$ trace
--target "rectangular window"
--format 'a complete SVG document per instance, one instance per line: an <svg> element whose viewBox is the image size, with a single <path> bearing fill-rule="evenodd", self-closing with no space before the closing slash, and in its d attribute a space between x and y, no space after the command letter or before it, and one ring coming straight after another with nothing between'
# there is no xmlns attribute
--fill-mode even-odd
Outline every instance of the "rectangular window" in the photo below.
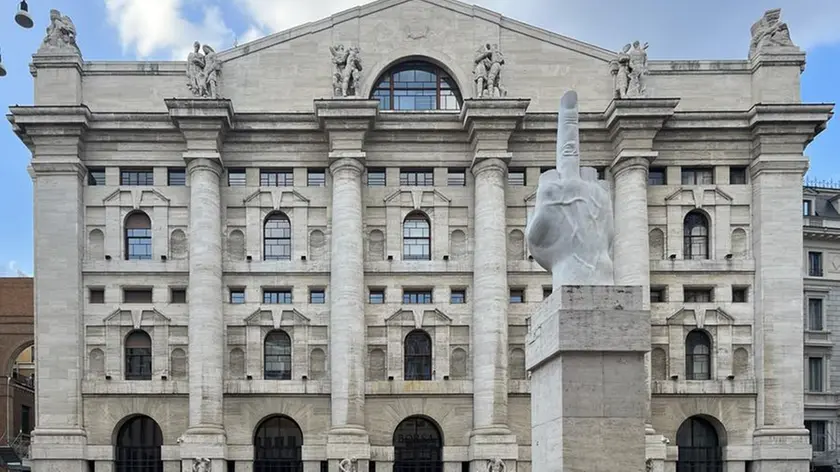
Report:
<svg viewBox="0 0 840 472"><path fill-rule="evenodd" d="M432 303L432 290L403 290L403 304L428 304Z"/></svg>
<svg viewBox="0 0 840 472"><path fill-rule="evenodd" d="M104 288L89 288L89 303L94 304L104 304L105 302L104 298L105 294Z"/></svg>
<svg viewBox="0 0 840 472"><path fill-rule="evenodd" d="M230 293L229 302L232 304L244 304L246 301L245 294L245 290L241 288L231 288Z"/></svg>
<svg viewBox="0 0 840 472"><path fill-rule="evenodd" d="M732 303L747 303L747 291L748 291L747 287L743 287L733 286L732 289Z"/></svg>
<svg viewBox="0 0 840 472"><path fill-rule="evenodd" d="M525 303L525 293L523 289L509 289L509 303L513 303L517 304L521 303Z"/></svg>
<svg viewBox="0 0 840 472"><path fill-rule="evenodd" d="M171 297L169 302L180 304L187 303L187 290L184 288L173 288L170 292Z"/></svg>
<svg viewBox="0 0 840 472"><path fill-rule="evenodd" d="M384 289L372 288L369 291L369 304L385 304L385 293Z"/></svg>
<svg viewBox="0 0 840 472"><path fill-rule="evenodd" d="M367 185L370 187L386 187L386 173L385 169L379 168L369 168L367 171Z"/></svg>
<svg viewBox="0 0 840 472"><path fill-rule="evenodd" d="M803 200L803 216L811 216L812 214L812 202L809 200Z"/></svg>
<svg viewBox="0 0 840 472"><path fill-rule="evenodd" d="M808 298L808 329L812 331L821 331L824 329L823 316L823 300L820 298Z"/></svg>
<svg viewBox="0 0 840 472"><path fill-rule="evenodd" d="M824 452L826 449L826 421L812 420L806 420L804 423L805 427L810 431L810 444L811 442L813 452Z"/></svg>
<svg viewBox="0 0 840 472"><path fill-rule="evenodd" d="M601 166L599 167L595 167L597 176L597 179L601 180L605 180L606 176L606 167Z"/></svg>
<svg viewBox="0 0 840 472"><path fill-rule="evenodd" d="M808 273L809 276L819 277L823 276L822 253L820 252L808 252L808 262L809 266Z"/></svg>
<svg viewBox="0 0 840 472"><path fill-rule="evenodd" d="M447 184L449 186L466 186L466 173L465 169L453 169L448 169Z"/></svg>
<svg viewBox="0 0 840 472"><path fill-rule="evenodd" d="M326 174L325 169L321 168L316 169L307 169L307 186L312 187L324 187L326 183L325 178Z"/></svg>
<svg viewBox="0 0 840 472"><path fill-rule="evenodd" d="M264 170L260 169L260 186L265 187L285 187L294 186L294 182L293 171L290 169L284 169Z"/></svg>
<svg viewBox="0 0 840 472"><path fill-rule="evenodd" d="M263 290L263 304L288 304L292 303L292 294L291 290L286 289L282 290Z"/></svg>
<svg viewBox="0 0 840 472"><path fill-rule="evenodd" d="M543 299L546 299L550 297L553 292L553 288L551 287L543 287Z"/></svg>
<svg viewBox="0 0 840 472"><path fill-rule="evenodd" d="M648 174L648 185L652 186L657 185L667 185L667 177L666 168L650 168Z"/></svg>
<svg viewBox="0 0 840 472"><path fill-rule="evenodd" d="M20 431L24 434L30 434L32 429L31 424L31 408L26 405L21 405L21 412Z"/></svg>
<svg viewBox="0 0 840 472"><path fill-rule="evenodd" d="M325 304L325 289L310 289L309 296L309 304Z"/></svg>
<svg viewBox="0 0 840 472"><path fill-rule="evenodd" d="M708 303L713 301L712 293L712 289L684 288L684 302L689 303Z"/></svg>
<svg viewBox="0 0 840 472"><path fill-rule="evenodd" d="M121 169L120 174L120 185L127 186L154 186L154 177L152 169Z"/></svg>
<svg viewBox="0 0 840 472"><path fill-rule="evenodd" d="M246 186L247 182L246 174L246 170L241 168L232 168L227 170L228 186L235 187L242 186Z"/></svg>
<svg viewBox="0 0 840 472"><path fill-rule="evenodd" d="M466 289L451 289L450 304L462 304L466 303Z"/></svg>
<svg viewBox="0 0 840 472"><path fill-rule="evenodd" d="M736 167L729 167L730 184L735 185L743 185L747 183L747 168L742 166Z"/></svg>
<svg viewBox="0 0 840 472"><path fill-rule="evenodd" d="M709 168L682 168L681 173L683 185L710 185L714 183L713 174L713 169Z"/></svg>
<svg viewBox="0 0 840 472"><path fill-rule="evenodd" d="M809 392L824 392L824 387L823 376L824 372L823 365L823 358L819 357L810 357L809 360L808 384L809 388Z"/></svg>
<svg viewBox="0 0 840 472"><path fill-rule="evenodd" d="M510 186L526 186L526 174L525 169L509 169L508 173L507 184Z"/></svg>
<svg viewBox="0 0 840 472"><path fill-rule="evenodd" d="M186 186L186 170L183 168L168 168L168 186Z"/></svg>
<svg viewBox="0 0 840 472"><path fill-rule="evenodd" d="M661 287L650 287L650 303L662 303L666 302L666 292L665 288Z"/></svg>
<svg viewBox="0 0 840 472"><path fill-rule="evenodd" d="M400 186L433 186L434 182L433 169L400 169Z"/></svg>
<svg viewBox="0 0 840 472"><path fill-rule="evenodd" d="M134 288L130 289L126 288L127 289L123 289L123 303L153 303L152 288Z"/></svg>
<svg viewBox="0 0 840 472"><path fill-rule="evenodd" d="M102 186L106 185L106 173L104 168L88 168L88 186Z"/></svg>

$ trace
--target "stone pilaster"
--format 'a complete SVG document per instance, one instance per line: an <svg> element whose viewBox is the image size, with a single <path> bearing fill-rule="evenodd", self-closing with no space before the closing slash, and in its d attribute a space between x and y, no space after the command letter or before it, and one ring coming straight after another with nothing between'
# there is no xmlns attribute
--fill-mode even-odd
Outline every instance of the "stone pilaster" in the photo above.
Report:
<svg viewBox="0 0 840 472"><path fill-rule="evenodd" d="M378 113L378 101L353 99L315 100L315 110L321 126L328 135L330 171L332 175L332 194L330 239L331 245L329 298L330 302L330 330L331 428L328 434L327 455L331 468L343 458L355 457L365 464L371 455L365 419L365 345L366 341L364 268L363 249L364 245L362 191L361 175L364 169L364 140Z"/></svg>
<svg viewBox="0 0 840 472"><path fill-rule="evenodd" d="M772 46L763 48L749 59L751 70L751 95L753 104L788 103L801 103L801 75L805 68L806 58L805 52L795 46Z"/></svg>
<svg viewBox="0 0 840 472"><path fill-rule="evenodd" d="M220 180L223 169L221 141L233 118L233 108L228 100L182 100L174 99L165 101L172 118L184 135L187 149L183 155L188 169L190 192L189 215L189 284L188 288L189 308L189 428L185 433L181 448L181 458L211 457L214 470L223 470L226 453L226 440L223 415L223 380L225 325L223 316L222 247Z"/></svg>
<svg viewBox="0 0 840 472"><path fill-rule="evenodd" d="M82 149L83 137L92 115L85 106L62 107L12 107L10 120L15 131L32 152L31 171L34 183L34 235L35 336L37 365L50 365L49 369L36 369L36 426L32 434L31 457L34 470L58 470L70 472L83 472L87 470L85 455L87 439L84 427L81 385L83 377L85 352L83 307L84 293L82 268L85 240L84 227L84 179L86 175Z"/></svg>
<svg viewBox="0 0 840 472"><path fill-rule="evenodd" d="M811 455L808 431L804 428L803 375L802 359L804 355L803 325L802 232L800 227L789 223L801 219L801 193L802 179L809 162L803 154L804 147L823 129L831 115L832 105L756 105L748 112L753 135L751 174L752 194L752 246L755 263L754 302L754 339L756 378L759 383L753 449L754 453L753 470L757 472L808 472Z"/></svg>
<svg viewBox="0 0 840 472"><path fill-rule="evenodd" d="M465 101L461 114L465 129L469 134L474 154L472 166L475 181L474 212L473 321L471 325L471 354L473 365L473 427L470 444L470 458L476 466L486 460L497 457L503 459L511 468L518 456L516 437L509 430L507 412L508 377L508 329L507 310L509 299L507 278L506 223L506 205L505 193L508 164L513 156L507 147L510 137L525 115L530 100L514 99L474 99Z"/></svg>
<svg viewBox="0 0 840 472"><path fill-rule="evenodd" d="M34 79L34 102L36 106L78 106L83 103L82 88L82 72L84 68L84 61L79 52L71 48L64 49L44 49L33 55L30 67L30 72Z"/></svg>

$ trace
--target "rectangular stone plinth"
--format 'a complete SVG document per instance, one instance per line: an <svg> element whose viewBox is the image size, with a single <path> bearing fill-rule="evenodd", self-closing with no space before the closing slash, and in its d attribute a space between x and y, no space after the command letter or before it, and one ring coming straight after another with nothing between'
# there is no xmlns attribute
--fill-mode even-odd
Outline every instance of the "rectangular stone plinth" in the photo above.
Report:
<svg viewBox="0 0 840 472"><path fill-rule="evenodd" d="M649 312L642 309L642 288L621 286L564 286L545 301L532 318L526 350L526 363L531 373L532 437L532 471L537 472L609 472L617 470L643 471L645 466L645 406L647 401L646 378L644 354L650 349Z"/></svg>

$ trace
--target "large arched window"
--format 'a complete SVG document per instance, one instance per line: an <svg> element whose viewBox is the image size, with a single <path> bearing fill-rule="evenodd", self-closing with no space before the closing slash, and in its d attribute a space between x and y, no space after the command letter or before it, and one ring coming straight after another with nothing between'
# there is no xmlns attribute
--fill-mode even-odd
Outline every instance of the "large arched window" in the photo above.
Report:
<svg viewBox="0 0 840 472"><path fill-rule="evenodd" d="M379 109L386 110L459 110L462 102L462 96L454 80L441 68L428 62L414 60L400 63L390 68L379 77L370 97L379 100Z"/></svg>
<svg viewBox="0 0 840 472"><path fill-rule="evenodd" d="M285 332L281 330L270 331L265 339L264 346L264 379L287 380L291 380L291 364L292 360L291 343L289 335Z"/></svg>
<svg viewBox="0 0 840 472"><path fill-rule="evenodd" d="M146 416L137 416L130 419L120 428L116 438L115 465L115 472L163 472L163 463L161 459L161 447L163 442L161 429L154 420Z"/></svg>
<svg viewBox="0 0 840 472"><path fill-rule="evenodd" d="M125 233L124 237L125 249L125 260L152 260L152 226L150 218L143 211L137 211L128 215L125 221Z"/></svg>
<svg viewBox="0 0 840 472"><path fill-rule="evenodd" d="M415 330L408 334L405 339L404 354L404 380L432 380L432 345L430 336L424 331L420 330Z"/></svg>
<svg viewBox="0 0 840 472"><path fill-rule="evenodd" d="M280 212L276 212L269 215L264 222L264 243L263 260L291 260L291 225L287 216Z"/></svg>
<svg viewBox="0 0 840 472"><path fill-rule="evenodd" d="M709 380L711 377L711 341L709 337L705 332L698 330L693 330L688 335L686 339L686 375L688 380Z"/></svg>
<svg viewBox="0 0 840 472"><path fill-rule="evenodd" d="M303 467L301 447L303 442L303 434L296 422L285 416L273 416L262 421L255 432L254 441L254 457L253 472L303 472Z"/></svg>
<svg viewBox="0 0 840 472"><path fill-rule="evenodd" d="M130 333L125 340L125 380L151 380L152 370L152 342L150 337L145 331L137 330Z"/></svg>
<svg viewBox="0 0 840 472"><path fill-rule="evenodd" d="M431 260L431 229L429 220L423 213L415 212L408 215L405 219L403 225L403 260Z"/></svg>
<svg viewBox="0 0 840 472"><path fill-rule="evenodd" d="M705 419L698 417L691 417L682 424L677 433L678 458L677 467L677 472L722 472L723 468L721 449L719 438L715 428Z"/></svg>
<svg viewBox="0 0 840 472"><path fill-rule="evenodd" d="M684 258L696 260L705 259L709 259L709 225L707 217L703 213L696 211L692 211L685 216L684 223Z"/></svg>
<svg viewBox="0 0 840 472"><path fill-rule="evenodd" d="M405 419L396 428L393 439L394 453L394 459L393 472L443 472L442 453L442 436L436 425L426 418L418 416L413 416Z"/></svg>

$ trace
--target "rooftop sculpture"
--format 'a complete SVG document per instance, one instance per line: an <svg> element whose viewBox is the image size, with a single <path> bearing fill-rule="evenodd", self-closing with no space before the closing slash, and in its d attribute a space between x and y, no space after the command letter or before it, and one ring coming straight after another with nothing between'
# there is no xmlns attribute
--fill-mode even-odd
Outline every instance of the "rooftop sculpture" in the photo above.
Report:
<svg viewBox="0 0 840 472"><path fill-rule="evenodd" d="M788 25L780 20L781 14L781 8L766 10L764 15L751 26L751 39L749 55L750 58L768 48L789 47L796 47L792 41L790 35Z"/></svg>
<svg viewBox="0 0 840 472"><path fill-rule="evenodd" d="M197 41L193 44L194 50L188 55L186 71L187 79L187 86L194 96L202 98L210 98L215 99L219 98L218 87L218 76L221 70L221 63L218 59L216 53L213 48L208 45L203 46Z"/></svg>
<svg viewBox="0 0 840 472"><path fill-rule="evenodd" d="M46 30L46 34L39 49L38 53L51 52L77 54L82 55L76 41L76 28L70 17L62 14L59 10L53 9L50 12L50 23Z"/></svg>
<svg viewBox="0 0 840 472"><path fill-rule="evenodd" d="M343 44L339 44L330 47L334 68L332 85L334 97L351 97L360 96L361 92L361 83L362 77L361 72L363 68L362 64L361 55L359 47L350 47L346 49Z"/></svg>

